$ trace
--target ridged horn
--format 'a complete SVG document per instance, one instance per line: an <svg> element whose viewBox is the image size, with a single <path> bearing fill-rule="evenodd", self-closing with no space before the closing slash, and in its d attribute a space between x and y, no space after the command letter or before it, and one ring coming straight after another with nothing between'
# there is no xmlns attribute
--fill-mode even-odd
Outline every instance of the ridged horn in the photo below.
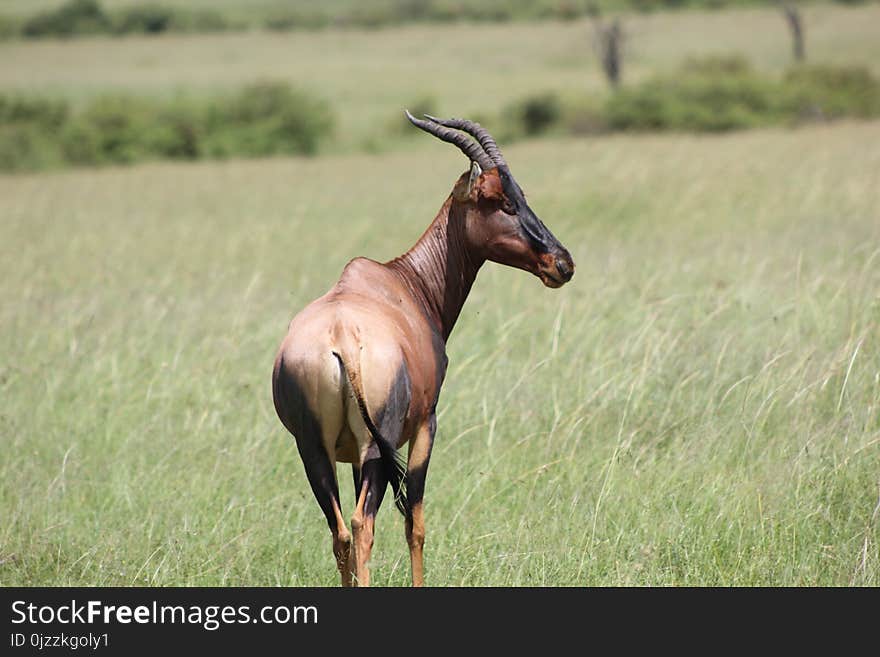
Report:
<svg viewBox="0 0 880 657"><path fill-rule="evenodd" d="M444 141L455 145L472 161L476 162L484 170L488 170L497 166L478 141L474 141L466 134L453 129L449 126L445 126L438 120L426 116L429 120L418 119L405 109L406 116L412 124L430 134Z"/></svg>
<svg viewBox="0 0 880 657"><path fill-rule="evenodd" d="M493 161L496 166L506 168L507 164L502 155L494 139L488 131L478 123L465 119L454 118L446 119L441 119L425 114L427 118L446 127L464 131L476 138L485 151Z"/></svg>

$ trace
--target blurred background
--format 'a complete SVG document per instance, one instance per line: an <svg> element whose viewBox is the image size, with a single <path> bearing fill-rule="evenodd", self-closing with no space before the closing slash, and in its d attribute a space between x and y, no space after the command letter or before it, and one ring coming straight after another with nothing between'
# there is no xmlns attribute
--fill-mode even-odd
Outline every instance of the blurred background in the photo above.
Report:
<svg viewBox="0 0 880 657"><path fill-rule="evenodd" d="M0 1L3 64L0 73L0 170L27 170L159 159L203 159L247 156L386 151L422 142L401 118L402 105L416 111L476 116L507 142L550 134L579 136L627 131L713 132L877 116L880 108L877 72L880 13L876 2L799 3L738 0L565 0L457 2L453 0L396 0L307 2L287 0L245 0L140 2L132 0Z"/></svg>
<svg viewBox="0 0 880 657"><path fill-rule="evenodd" d="M437 585L880 584L880 344L880 2L729 0L372 0L0 0L0 531L0 584L336 584L329 536L290 439L274 415L268 381L276 348L292 315L331 286L351 257L391 259L418 239L467 165L458 151L409 126L402 110L476 119L491 129L535 210L572 253L579 268L571 284L551 293L525 273L485 266L450 341L450 370L440 403L439 432L426 490L428 583ZM380 514L372 577L377 584L406 584L409 564L402 523L391 509ZM339 473L347 514L352 504L347 467Z"/></svg>

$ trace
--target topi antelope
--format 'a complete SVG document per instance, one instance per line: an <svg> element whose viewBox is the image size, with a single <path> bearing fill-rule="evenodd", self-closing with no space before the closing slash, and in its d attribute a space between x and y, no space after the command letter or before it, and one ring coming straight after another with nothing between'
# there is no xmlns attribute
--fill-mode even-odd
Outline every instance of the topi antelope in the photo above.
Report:
<svg viewBox="0 0 880 657"><path fill-rule="evenodd" d="M407 111L408 120L420 129L458 147L471 161L470 171L461 175L433 222L410 250L385 264L359 257L348 263L336 285L293 318L274 363L273 394L276 411L284 426L293 434L312 489L332 531L333 550L343 586L369 585L368 563L373 543L375 517L390 482L398 509L404 514L413 585L422 586L425 528L422 502L426 476L436 428L436 407L447 366L446 343L480 267L487 260L532 272L548 287L558 288L570 280L575 269L572 257L532 211L490 134L477 123L460 119L415 118ZM356 500L350 534L341 515L336 461L352 463ZM406 460L397 451L405 444L410 445Z"/></svg>

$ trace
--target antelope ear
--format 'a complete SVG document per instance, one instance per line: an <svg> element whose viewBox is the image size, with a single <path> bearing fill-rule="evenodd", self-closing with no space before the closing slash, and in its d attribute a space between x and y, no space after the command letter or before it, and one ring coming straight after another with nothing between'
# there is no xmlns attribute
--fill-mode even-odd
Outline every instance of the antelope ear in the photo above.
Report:
<svg viewBox="0 0 880 657"><path fill-rule="evenodd" d="M472 160L469 179L468 181L467 194L469 197L473 190L476 182L479 177L483 172L482 169L478 163Z"/></svg>

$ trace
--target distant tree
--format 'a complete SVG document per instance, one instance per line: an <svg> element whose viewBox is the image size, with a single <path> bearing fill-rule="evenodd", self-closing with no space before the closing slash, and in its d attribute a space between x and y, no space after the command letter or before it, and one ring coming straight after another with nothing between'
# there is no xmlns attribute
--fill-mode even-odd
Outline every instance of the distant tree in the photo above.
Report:
<svg viewBox="0 0 880 657"><path fill-rule="evenodd" d="M782 1L781 7L790 31L793 43L793 54L796 61L802 63L805 59L805 53L804 32L802 20L799 11L795 5L790 2Z"/></svg>
<svg viewBox="0 0 880 657"><path fill-rule="evenodd" d="M594 45L604 73L611 87L615 89L620 85L622 73L622 52L624 36L620 20L616 17L609 23L603 21L600 11L596 5L590 5L588 12L592 20L594 31Z"/></svg>

